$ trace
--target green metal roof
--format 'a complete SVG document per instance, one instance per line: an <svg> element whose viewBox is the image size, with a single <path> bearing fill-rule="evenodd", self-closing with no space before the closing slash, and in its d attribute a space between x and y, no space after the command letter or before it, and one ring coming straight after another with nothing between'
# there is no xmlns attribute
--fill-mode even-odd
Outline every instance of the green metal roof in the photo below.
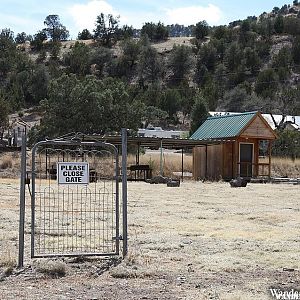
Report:
<svg viewBox="0 0 300 300"><path fill-rule="evenodd" d="M190 138L196 140L206 140L217 139L230 138L238 136L242 130L258 112L248 112L245 113L230 115L210 117L204 122Z"/></svg>

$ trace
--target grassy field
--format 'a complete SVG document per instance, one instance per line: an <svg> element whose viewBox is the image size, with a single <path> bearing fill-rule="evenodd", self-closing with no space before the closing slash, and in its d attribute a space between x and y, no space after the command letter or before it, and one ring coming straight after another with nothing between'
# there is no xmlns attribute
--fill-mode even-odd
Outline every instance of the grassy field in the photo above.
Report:
<svg viewBox="0 0 300 300"><path fill-rule="evenodd" d="M26 224L26 267L24 272L18 273L12 267L15 263L17 254L18 218L18 201L19 181L12 179L0 179L0 271L1 275L0 292L0 299L196 299L271 299L269 287L300 288L300 265L299 261L300 229L299 185L250 184L245 188L232 189L227 183L205 183L186 181L178 188L170 188L165 185L154 185L132 182L128 183L129 215L129 255L123 262L94 260L76 261L69 259L62 261L33 261L29 259L30 245L30 202L28 197Z"/></svg>

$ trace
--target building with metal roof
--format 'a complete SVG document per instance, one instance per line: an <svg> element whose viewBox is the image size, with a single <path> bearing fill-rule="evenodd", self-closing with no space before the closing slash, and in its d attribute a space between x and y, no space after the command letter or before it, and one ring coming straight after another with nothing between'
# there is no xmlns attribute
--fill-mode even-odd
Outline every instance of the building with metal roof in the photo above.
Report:
<svg viewBox="0 0 300 300"><path fill-rule="evenodd" d="M206 145L195 147L193 151L193 174L195 178L224 179L229 179L237 177L246 177L248 178L262 176L270 176L271 171L271 143L277 137L275 133L268 123L259 112L248 112L239 114L231 115L209 117L196 131L191 137L191 139L206 142ZM211 140L215 144L208 144Z"/></svg>

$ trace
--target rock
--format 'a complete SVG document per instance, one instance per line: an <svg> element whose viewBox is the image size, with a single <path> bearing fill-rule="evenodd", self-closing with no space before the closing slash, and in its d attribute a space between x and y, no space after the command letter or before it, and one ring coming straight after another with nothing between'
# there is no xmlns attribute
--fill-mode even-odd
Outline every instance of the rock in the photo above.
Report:
<svg viewBox="0 0 300 300"><path fill-rule="evenodd" d="M164 177L160 175L156 176L154 176L154 177L146 181L147 182L151 184L165 184L169 182L170 180L171 182L171 179L167 177Z"/></svg>
<svg viewBox="0 0 300 300"><path fill-rule="evenodd" d="M247 180L241 177L237 177L239 178L234 179L233 178L230 182L231 187L246 187L247 185Z"/></svg>
<svg viewBox="0 0 300 300"><path fill-rule="evenodd" d="M180 185L180 180L172 180L168 182L167 181L167 186L170 187L179 187Z"/></svg>

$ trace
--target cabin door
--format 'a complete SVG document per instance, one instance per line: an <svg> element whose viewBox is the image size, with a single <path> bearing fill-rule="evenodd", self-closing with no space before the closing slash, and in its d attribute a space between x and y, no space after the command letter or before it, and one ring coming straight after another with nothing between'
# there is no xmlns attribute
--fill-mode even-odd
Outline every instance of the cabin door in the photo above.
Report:
<svg viewBox="0 0 300 300"><path fill-rule="evenodd" d="M253 151L254 145L249 143L240 143L240 176L243 177L252 177L253 171Z"/></svg>

